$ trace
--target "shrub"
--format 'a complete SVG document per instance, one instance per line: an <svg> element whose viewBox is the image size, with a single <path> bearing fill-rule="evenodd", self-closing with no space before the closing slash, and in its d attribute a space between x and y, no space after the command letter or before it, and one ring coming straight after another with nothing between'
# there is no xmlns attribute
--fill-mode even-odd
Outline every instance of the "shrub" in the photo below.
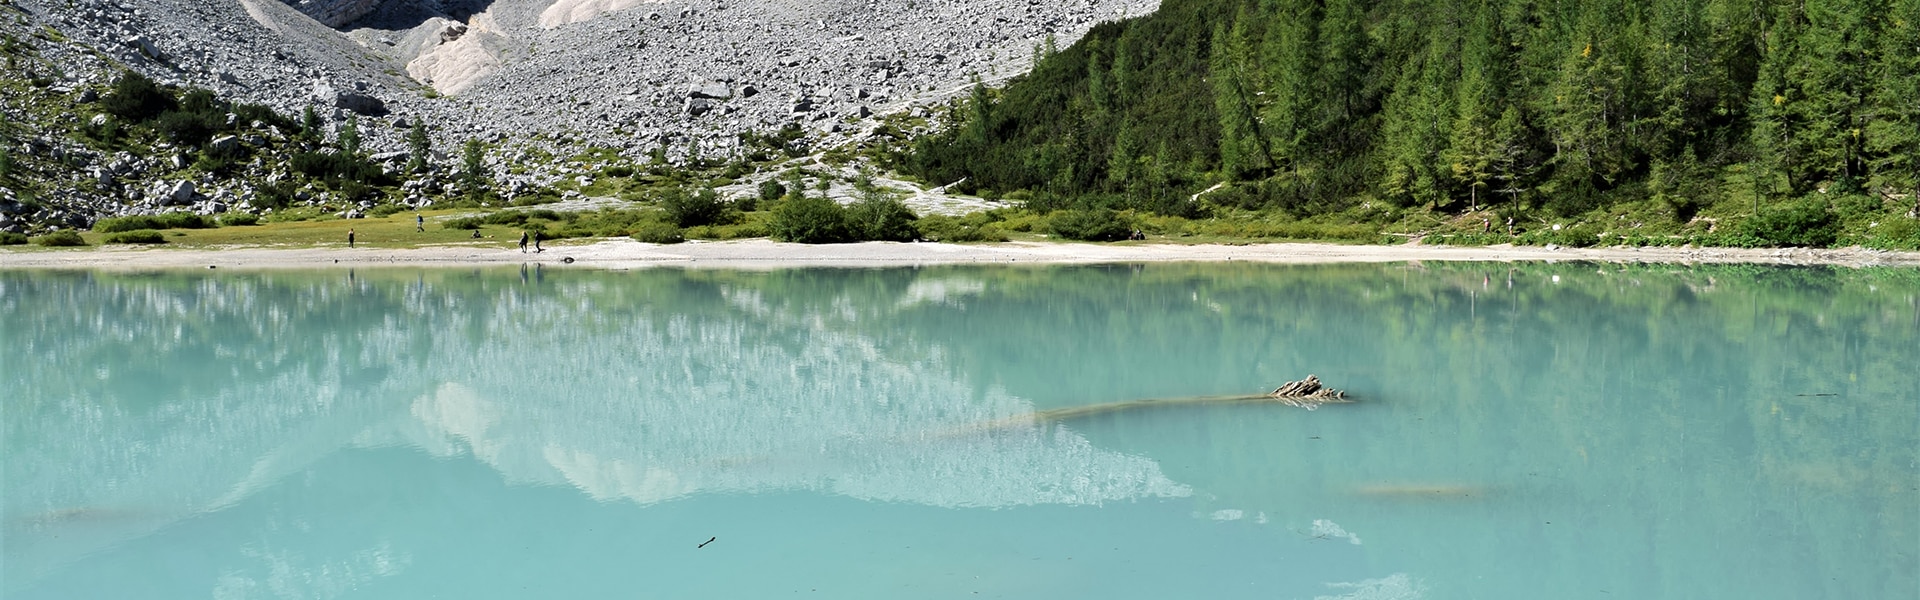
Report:
<svg viewBox="0 0 1920 600"><path fill-rule="evenodd" d="M254 214L242 212L230 212L220 215L217 220L220 226L224 227L243 226L250 226L258 224L260 220L259 216Z"/></svg>
<svg viewBox="0 0 1920 600"><path fill-rule="evenodd" d="M103 239L104 243L117 244L157 244L166 243L164 236L161 232L149 229L142 229L109 234Z"/></svg>
<svg viewBox="0 0 1920 600"><path fill-rule="evenodd" d="M941 242L1003 242L1009 239L1002 229L996 224L990 222L974 223L967 219L961 219L944 215L932 215L918 220L915 224L921 238Z"/></svg>
<svg viewBox="0 0 1920 600"><path fill-rule="evenodd" d="M660 201L661 207L665 210L670 221L681 227L689 227L721 223L728 207L711 188L703 188L693 193L684 188L674 188L667 191Z"/></svg>
<svg viewBox="0 0 1920 600"><path fill-rule="evenodd" d="M639 226L631 235L632 239L645 243L664 244L676 244L685 241L685 237L679 228L667 223L651 222Z"/></svg>
<svg viewBox="0 0 1920 600"><path fill-rule="evenodd" d="M786 188L778 181L773 179L769 179L760 183L758 187L758 199L765 202L770 202L775 201L783 197L786 193Z"/></svg>
<svg viewBox="0 0 1920 600"><path fill-rule="evenodd" d="M105 233L125 232L139 230L178 229L192 229L209 228L215 226L211 219L191 213L175 212L152 216L140 215L103 219L95 223L92 230Z"/></svg>
<svg viewBox="0 0 1920 600"><path fill-rule="evenodd" d="M155 217L160 225L159 229L199 229L216 227L217 225L211 218L191 213L181 212L159 214Z"/></svg>
<svg viewBox="0 0 1920 600"><path fill-rule="evenodd" d="M852 241L854 237L847 221L846 211L834 201L824 197L802 196L785 200L773 209L769 232L773 238L782 241L813 244L826 243L842 243Z"/></svg>
<svg viewBox="0 0 1920 600"><path fill-rule="evenodd" d="M407 207L397 204L384 204L374 207L368 211L369 215L376 218L385 218L407 210Z"/></svg>
<svg viewBox="0 0 1920 600"><path fill-rule="evenodd" d="M1074 210L1060 211L1053 214L1049 221L1049 227L1055 234L1068 239L1088 241L1113 241L1125 239L1131 234L1130 224L1123 217L1113 210L1103 208L1090 210Z"/></svg>
<svg viewBox="0 0 1920 600"><path fill-rule="evenodd" d="M28 243L28 237L23 234L8 232L0 232L0 245L19 245Z"/></svg>
<svg viewBox="0 0 1920 600"><path fill-rule="evenodd" d="M175 108L177 104L172 95L163 90L151 80L137 73L129 71L124 73L111 91L99 100L100 107L106 113L131 122L142 122Z"/></svg>
<svg viewBox="0 0 1920 600"><path fill-rule="evenodd" d="M601 172L605 177L616 178L631 178L635 171L631 166L623 165L616 165L603 168Z"/></svg>
<svg viewBox="0 0 1920 600"><path fill-rule="evenodd" d="M1865 245L1873 248L1885 250L1902 250L1909 251L1920 250L1920 223L1913 219L1897 218L1884 222L1871 230L1871 235Z"/></svg>
<svg viewBox="0 0 1920 600"><path fill-rule="evenodd" d="M900 200L882 196L874 195L853 204L845 212L856 237L862 240L907 242L919 236L914 224L918 217Z"/></svg>
<svg viewBox="0 0 1920 600"><path fill-rule="evenodd" d="M164 227L155 216L136 215L103 219L95 222L92 228L94 231L109 233L142 230L160 229Z"/></svg>
<svg viewBox="0 0 1920 600"><path fill-rule="evenodd" d="M169 111L160 115L152 121L152 127L159 133L175 144L187 146L198 146L207 143L215 132L223 126L223 122L215 122L205 113L181 111Z"/></svg>
<svg viewBox="0 0 1920 600"><path fill-rule="evenodd" d="M72 230L63 230L36 237L31 240L34 244L47 247L62 247L85 246L88 245L77 232Z"/></svg>
<svg viewBox="0 0 1920 600"><path fill-rule="evenodd" d="M1822 199L1805 199L1780 207L1773 207L1760 210L1758 214L1741 222L1738 230L1739 234L1762 246L1825 247L1834 243L1838 236L1840 222Z"/></svg>
<svg viewBox="0 0 1920 600"><path fill-rule="evenodd" d="M297 188L292 182L283 180L265 184L258 187L252 203L257 206L274 209L286 208L294 202Z"/></svg>

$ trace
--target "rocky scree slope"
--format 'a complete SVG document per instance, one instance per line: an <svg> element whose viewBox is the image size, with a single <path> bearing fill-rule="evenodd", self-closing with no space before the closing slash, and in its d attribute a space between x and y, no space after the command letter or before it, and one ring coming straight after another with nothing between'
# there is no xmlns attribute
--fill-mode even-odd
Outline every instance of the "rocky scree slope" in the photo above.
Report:
<svg viewBox="0 0 1920 600"><path fill-rule="evenodd" d="M430 123L445 139L528 140L558 154L571 144L615 148L636 159L663 148L670 159L739 153L738 132L775 130L788 123L802 123L816 140L834 144L870 131L871 114L904 109L963 88L972 74L991 80L1019 73L1049 36L1064 47L1098 22L1152 12L1153 0L823 0L495 0L66 0L13 0L27 17L158 81L207 87L232 100L267 104L291 115L315 103L334 121L348 111L380 119L364 129L370 149L398 149L404 131L389 126L400 120Z"/></svg>

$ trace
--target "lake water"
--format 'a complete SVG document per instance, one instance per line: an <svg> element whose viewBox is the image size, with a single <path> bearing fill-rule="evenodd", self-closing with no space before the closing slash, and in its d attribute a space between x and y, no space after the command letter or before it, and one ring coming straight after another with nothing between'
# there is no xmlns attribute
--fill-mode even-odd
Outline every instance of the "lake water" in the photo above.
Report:
<svg viewBox="0 0 1920 600"><path fill-rule="evenodd" d="M658 598L1441 598L1912 599L1920 586L1920 270L1571 264L1173 265L743 271L523 269L128 274L0 271L0 385L4 385L4 590L5 599ZM1183 405L1037 423L1035 411L1150 398L1257 393L1312 373L1359 400L1311 411L1279 405Z"/></svg>

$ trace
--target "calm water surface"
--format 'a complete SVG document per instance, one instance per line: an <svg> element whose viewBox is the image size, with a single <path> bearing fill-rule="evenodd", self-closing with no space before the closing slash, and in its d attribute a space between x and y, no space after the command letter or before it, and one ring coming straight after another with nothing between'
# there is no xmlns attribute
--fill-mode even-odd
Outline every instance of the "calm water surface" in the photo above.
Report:
<svg viewBox="0 0 1920 600"><path fill-rule="evenodd" d="M3 594L9 600L97 598L211 599L452 598L1437 598L1912 599L1920 584L1920 270L1505 264L1340 266L1195 265L847 270L601 272L553 269L116 274L0 271L0 417L4 417ZM1034 411L1138 399L1258 392L1312 372L1361 400L1311 411L1281 406L1187 405L1035 424Z"/></svg>

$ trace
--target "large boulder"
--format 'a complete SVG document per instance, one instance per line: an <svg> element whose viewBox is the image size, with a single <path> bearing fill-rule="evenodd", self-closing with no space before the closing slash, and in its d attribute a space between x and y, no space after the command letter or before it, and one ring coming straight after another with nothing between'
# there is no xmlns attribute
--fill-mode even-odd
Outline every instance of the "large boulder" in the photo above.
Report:
<svg viewBox="0 0 1920 600"><path fill-rule="evenodd" d="M382 100L361 91L340 89L325 81L316 81L313 93L315 100L323 105L331 106L358 114L362 116L375 117L387 115L389 111Z"/></svg>
<svg viewBox="0 0 1920 600"><path fill-rule="evenodd" d="M702 99L724 99L731 98L733 93L729 85L723 82L708 82L692 86L689 92L689 98Z"/></svg>
<svg viewBox="0 0 1920 600"><path fill-rule="evenodd" d="M367 14L379 6L383 0L282 0L287 4L328 27L339 28Z"/></svg>
<svg viewBox="0 0 1920 600"><path fill-rule="evenodd" d="M166 205L188 205L192 204L197 188L192 180L181 180L169 188L164 199Z"/></svg>

